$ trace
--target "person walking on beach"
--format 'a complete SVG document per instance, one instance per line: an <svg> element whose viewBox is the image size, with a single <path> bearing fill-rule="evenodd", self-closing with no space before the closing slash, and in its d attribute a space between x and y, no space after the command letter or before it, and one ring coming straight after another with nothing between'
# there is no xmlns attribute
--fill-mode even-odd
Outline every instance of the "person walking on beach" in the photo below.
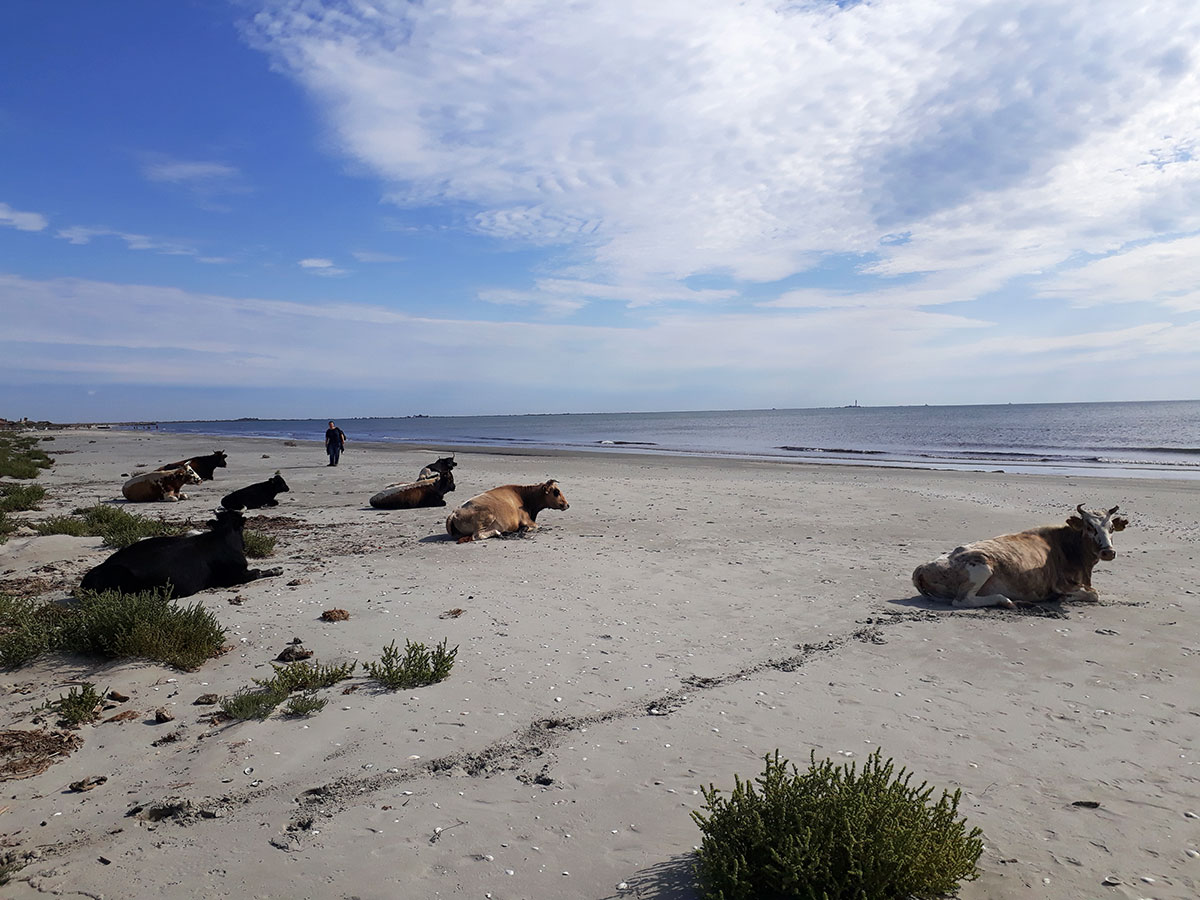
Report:
<svg viewBox="0 0 1200 900"><path fill-rule="evenodd" d="M329 427L325 434L325 447L330 460L328 466L337 466L339 461L340 456L344 448L346 437L343 431L335 425L334 421L329 421Z"/></svg>

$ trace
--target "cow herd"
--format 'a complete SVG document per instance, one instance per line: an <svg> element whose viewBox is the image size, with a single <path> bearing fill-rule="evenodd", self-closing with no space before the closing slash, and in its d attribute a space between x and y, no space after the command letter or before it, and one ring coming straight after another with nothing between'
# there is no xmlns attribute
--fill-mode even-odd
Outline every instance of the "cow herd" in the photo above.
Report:
<svg viewBox="0 0 1200 900"><path fill-rule="evenodd" d="M1125 529L1129 520L1116 515L1118 506L1105 511L1085 510L1081 503L1063 525L1046 526L966 544L916 568L911 581L921 595L960 607L1013 606L1059 599L1097 601L1090 579L1096 563L1115 559L1112 534ZM148 538L122 549L86 574L80 586L85 589L136 591L169 586L177 598L210 588L231 586L282 573L280 569L249 569L244 553L242 510L278 506L277 495L290 490L278 471L269 479L234 491L224 497L214 520L207 522L208 531L173 537ZM570 507L556 480L530 485L504 485L469 498L446 518L446 532L460 543L537 529L536 516L545 509L566 510ZM128 502L175 501L186 499L181 487L212 479L216 468L227 467L225 452L181 460L129 479L121 489ZM414 482L390 484L369 499L370 506L379 510L446 507L445 495L455 490L453 457L444 457L423 468Z"/></svg>

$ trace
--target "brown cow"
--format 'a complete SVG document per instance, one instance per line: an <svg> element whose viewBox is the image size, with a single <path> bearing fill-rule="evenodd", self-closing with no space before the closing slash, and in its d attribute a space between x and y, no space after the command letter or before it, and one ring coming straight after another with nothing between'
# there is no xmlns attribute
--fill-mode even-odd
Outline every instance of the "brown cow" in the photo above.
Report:
<svg viewBox="0 0 1200 900"><path fill-rule="evenodd" d="M1110 535L1127 527L1128 519L1114 516L1116 506L1106 512L1084 510L1081 503L1077 508L1078 516L1069 517L1065 525L1047 526L971 543L957 548L936 560L917 567L912 576L913 584L922 595L935 599L948 600L956 607L1015 606L1015 602L1030 603L1056 599L1098 601L1098 597L1091 585L1091 573L1098 560L1111 561L1116 555Z"/></svg>
<svg viewBox="0 0 1200 900"><path fill-rule="evenodd" d="M177 501L187 499L187 495L180 490L185 484L199 484L203 480L188 464L175 469L154 471L137 475L129 479L122 487L122 493L126 500L132 502Z"/></svg>
<svg viewBox="0 0 1200 900"><path fill-rule="evenodd" d="M541 510L548 508L567 510L569 506L555 479L528 486L512 485L501 486L471 498L449 515L446 521L447 532L461 543L537 528L536 517Z"/></svg>
<svg viewBox="0 0 1200 900"><path fill-rule="evenodd" d="M407 509L429 507L441 507L446 505L444 494L454 491L455 485L452 473L446 472L431 478L425 478L412 483L399 483L388 486L370 498L370 505L375 508L384 509Z"/></svg>

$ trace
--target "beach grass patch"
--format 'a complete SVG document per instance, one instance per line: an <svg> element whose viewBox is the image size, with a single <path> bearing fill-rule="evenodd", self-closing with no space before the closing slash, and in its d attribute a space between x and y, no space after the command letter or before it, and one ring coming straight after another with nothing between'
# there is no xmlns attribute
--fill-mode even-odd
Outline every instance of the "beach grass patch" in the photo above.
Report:
<svg viewBox="0 0 1200 900"><path fill-rule="evenodd" d="M869 755L859 771L854 764L835 766L829 759L817 764L813 754L808 772L801 773L777 752L766 760L764 773L749 783L735 776L735 789L726 797L713 786L703 790L704 808L691 814L704 836L697 857L696 875L704 900L754 900L765 896L801 900L892 900L896 898L937 898L954 891L960 881L974 880L983 846L979 828L969 828L957 812L961 791L943 792L936 803L930 802L934 789L925 783L913 788L911 772L895 772L893 760L882 761L880 749Z"/></svg>
<svg viewBox="0 0 1200 900"><path fill-rule="evenodd" d="M0 668L17 668L47 653L56 652L95 656L112 659L140 658L190 671L220 654L226 635L216 618L199 603L182 607L169 600L168 590L158 589L139 593L103 592L79 592L77 602L65 603L0 596Z"/></svg>
<svg viewBox="0 0 1200 900"><path fill-rule="evenodd" d="M247 558L259 559L271 556L274 552L276 544L276 537L255 531L244 531L243 536L244 547Z"/></svg>
<svg viewBox="0 0 1200 900"><path fill-rule="evenodd" d="M447 652L447 638L431 650L421 643L415 643L407 640L403 653L398 649L393 641L383 649L381 659L377 662L366 662L365 668L370 677L388 690L407 689L433 684L445 680L452 670L458 650L458 646Z"/></svg>
<svg viewBox="0 0 1200 900"><path fill-rule="evenodd" d="M55 712L59 717L58 726L76 729L99 718L99 709L103 699L102 694L96 691L94 683L86 682L81 685L73 686L66 695L62 695L56 700L48 701L33 711L38 712L45 710Z"/></svg>
<svg viewBox="0 0 1200 900"><path fill-rule="evenodd" d="M46 452L37 447L37 438L27 435L0 433L0 476L21 479L32 479L37 477L42 469L48 468L53 465L53 460Z"/></svg>
<svg viewBox="0 0 1200 900"><path fill-rule="evenodd" d="M338 666L300 661L283 666L272 666L274 674L269 680L255 680L255 683L264 688L275 686L287 693L299 690L312 690L329 687L352 676L358 661Z"/></svg>
<svg viewBox="0 0 1200 900"><path fill-rule="evenodd" d="M310 716L322 710L328 703L327 698L320 698L312 691L306 691L302 693L290 696L282 711L285 716L296 718Z"/></svg>
<svg viewBox="0 0 1200 900"><path fill-rule="evenodd" d="M288 696L287 692L277 685L270 682L268 687L244 688L232 695L221 700L220 707L222 711L233 718L240 720L265 720Z"/></svg>
<svg viewBox="0 0 1200 900"><path fill-rule="evenodd" d="M38 509L46 494L45 488L35 484L25 484L5 483L0 486L0 511L7 512L27 511Z"/></svg>
<svg viewBox="0 0 1200 900"><path fill-rule="evenodd" d="M11 517L5 512L0 509L0 543L2 543L19 527L21 523Z"/></svg>
<svg viewBox="0 0 1200 900"><path fill-rule="evenodd" d="M171 522L161 519L152 519L134 514L118 507L100 504L91 507L76 509L72 516L54 516L32 525L40 535L62 534L74 536L101 536L106 546L119 549L147 537L182 535L194 525L190 522Z"/></svg>

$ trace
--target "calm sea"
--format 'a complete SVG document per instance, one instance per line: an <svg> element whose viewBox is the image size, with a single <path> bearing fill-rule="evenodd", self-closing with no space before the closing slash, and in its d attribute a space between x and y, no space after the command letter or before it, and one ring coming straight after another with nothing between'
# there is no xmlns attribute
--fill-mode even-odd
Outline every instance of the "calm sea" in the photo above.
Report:
<svg viewBox="0 0 1200 900"><path fill-rule="evenodd" d="M338 419L350 439L450 448L456 446L507 446L549 449L584 449L614 452L738 457L989 471L1200 478L1200 401L943 406L680 412ZM161 423L160 430L181 433L321 440L328 420L253 420Z"/></svg>

